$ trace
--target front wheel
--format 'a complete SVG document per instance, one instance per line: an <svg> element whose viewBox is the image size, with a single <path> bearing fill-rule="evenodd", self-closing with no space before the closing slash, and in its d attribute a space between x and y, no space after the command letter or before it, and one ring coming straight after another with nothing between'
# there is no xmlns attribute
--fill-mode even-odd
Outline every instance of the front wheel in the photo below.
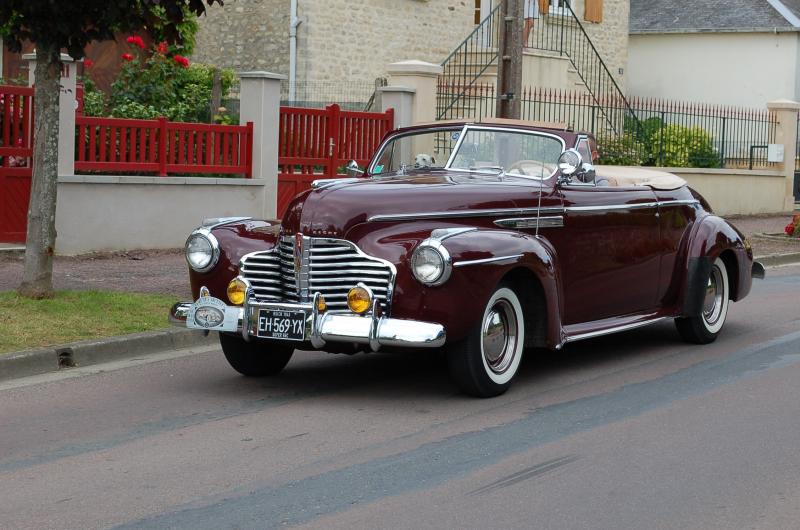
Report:
<svg viewBox="0 0 800 530"><path fill-rule="evenodd" d="M477 397L492 397L504 393L509 387L519 367L524 347L524 316L521 304L515 292L509 287L501 286L491 296L486 306L480 321L464 340L447 346L447 355L449 370L452 378L462 392Z"/></svg>
<svg viewBox="0 0 800 530"><path fill-rule="evenodd" d="M221 347L228 362L237 372L250 377L261 377L275 375L282 371L290 359L294 351L292 347L276 343L269 343L256 340L249 342L244 341L241 337L220 333L219 338Z"/></svg>
<svg viewBox="0 0 800 530"><path fill-rule="evenodd" d="M703 307L701 313L695 316L678 318L675 321L678 332L685 341L697 344L707 344L712 342L716 339L722 328L726 318L730 301L730 290L729 279L726 267L722 259L718 257L713 262L705 290Z"/></svg>

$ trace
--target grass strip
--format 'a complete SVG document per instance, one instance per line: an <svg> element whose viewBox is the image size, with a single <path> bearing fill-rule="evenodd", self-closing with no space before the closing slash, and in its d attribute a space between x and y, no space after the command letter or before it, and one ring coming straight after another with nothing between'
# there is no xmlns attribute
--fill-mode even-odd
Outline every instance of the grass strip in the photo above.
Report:
<svg viewBox="0 0 800 530"><path fill-rule="evenodd" d="M163 295L98 291L57 291L53 299L41 300L32 300L20 297L13 291L0 292L0 354L17 351L72 342L168 328L167 315L175 297Z"/></svg>

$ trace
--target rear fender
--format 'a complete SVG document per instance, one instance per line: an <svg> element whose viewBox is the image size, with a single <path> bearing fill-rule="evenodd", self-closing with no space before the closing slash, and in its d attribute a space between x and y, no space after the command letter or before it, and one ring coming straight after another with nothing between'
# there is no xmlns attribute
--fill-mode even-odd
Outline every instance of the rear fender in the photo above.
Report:
<svg viewBox="0 0 800 530"><path fill-rule="evenodd" d="M714 215L708 215L698 219L694 226L682 253L685 259L678 261L680 270L676 271L680 284L678 306L682 315L687 316L697 315L702 305L702 291L714 260L718 257L723 257L731 282L731 300L737 301L743 298L749 293L752 282L751 272L753 260L751 251L746 250L742 234L726 221Z"/></svg>

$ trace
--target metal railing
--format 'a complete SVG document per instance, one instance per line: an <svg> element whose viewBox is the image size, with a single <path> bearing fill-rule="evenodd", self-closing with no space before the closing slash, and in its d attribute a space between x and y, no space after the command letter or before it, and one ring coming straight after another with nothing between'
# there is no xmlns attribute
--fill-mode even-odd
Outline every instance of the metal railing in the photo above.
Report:
<svg viewBox="0 0 800 530"><path fill-rule="evenodd" d="M565 3L556 14L541 16L536 20L524 44L526 48L554 54L568 59L572 67L598 108L597 118L605 121L605 127L620 134L627 123L637 123L637 116L633 112L628 102L571 6ZM500 3L443 63L444 71L441 77L442 84L448 87L447 93L437 95L438 119L463 117L469 106L465 101L472 87L480 82L480 78L497 64L500 29Z"/></svg>
<svg viewBox="0 0 800 530"><path fill-rule="evenodd" d="M613 98L600 102L585 92L535 88L526 88L521 95L521 117L526 120L557 123L575 131L591 133L597 138L601 156L601 163L614 164L677 167L721 167L746 169L775 167L767 159L767 145L775 142L777 120L774 114L766 110L672 101L652 98L628 98L623 108L621 100ZM495 116L496 87L487 83L474 85L460 96L462 108L468 108L470 116L477 120ZM635 115L636 121L628 120L619 132L607 129L602 112L624 112ZM446 84L439 84L440 93L456 93L456 89Z"/></svg>
<svg viewBox="0 0 800 530"><path fill-rule="evenodd" d="M438 92L437 97L437 119L445 119L464 116L459 113L461 100L487 71L497 66L500 25L500 16L501 2L491 12L441 64L444 72L440 75L440 83L449 87L448 92Z"/></svg>

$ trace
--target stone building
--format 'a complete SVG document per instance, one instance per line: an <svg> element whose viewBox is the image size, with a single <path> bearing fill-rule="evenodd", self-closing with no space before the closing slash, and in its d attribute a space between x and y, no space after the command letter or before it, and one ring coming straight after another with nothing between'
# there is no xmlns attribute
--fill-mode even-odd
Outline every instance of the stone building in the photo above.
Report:
<svg viewBox="0 0 800 530"><path fill-rule="evenodd" d="M358 91L371 93L374 79L385 76L388 64L410 58L440 64L492 10L492 0L237 0L209 8L207 16L201 19L196 50L193 58L198 61L241 70L268 70L294 78L298 93L295 99L302 99L302 89L327 88L337 92ZM623 82L627 59L629 0L571 0L574 11L617 80ZM564 16L563 4L569 0L534 0L550 17L563 17L566 23L573 24ZM297 44L293 61L292 43ZM296 5L296 18L291 12Z"/></svg>

